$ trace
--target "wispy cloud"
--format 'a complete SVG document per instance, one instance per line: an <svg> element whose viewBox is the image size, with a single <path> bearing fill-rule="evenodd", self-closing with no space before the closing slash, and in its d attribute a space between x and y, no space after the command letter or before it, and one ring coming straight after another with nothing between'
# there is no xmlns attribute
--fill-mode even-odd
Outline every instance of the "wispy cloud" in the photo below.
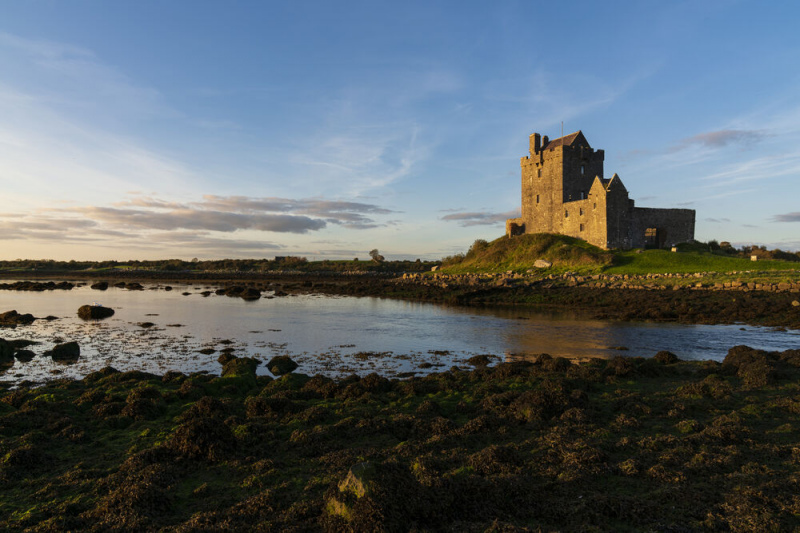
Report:
<svg viewBox="0 0 800 533"><path fill-rule="evenodd" d="M722 130L702 133L682 139L675 145L670 148L669 152L677 152L693 146L700 146L706 148L721 148L730 145L737 145L748 147L762 140L766 135L764 132L755 130L740 130L726 129Z"/></svg>
<svg viewBox="0 0 800 533"><path fill-rule="evenodd" d="M791 213L778 214L773 217L773 221L778 222L800 222L800 212L789 212Z"/></svg>
<svg viewBox="0 0 800 533"><path fill-rule="evenodd" d="M519 210L514 210L502 213L490 212L458 212L449 214L441 217L441 220L454 222L458 222L460 226L465 227L484 225L495 225L505 223L506 219L520 216Z"/></svg>

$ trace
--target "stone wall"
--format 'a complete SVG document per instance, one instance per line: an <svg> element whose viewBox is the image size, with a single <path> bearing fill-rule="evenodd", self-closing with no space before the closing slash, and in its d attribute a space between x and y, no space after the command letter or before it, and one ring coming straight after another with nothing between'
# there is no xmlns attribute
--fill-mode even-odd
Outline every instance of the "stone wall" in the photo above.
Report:
<svg viewBox="0 0 800 533"><path fill-rule="evenodd" d="M635 207L632 211L629 236L631 247L642 247L646 246L645 231L649 228L657 228L661 242L667 247L684 242L688 242L694 239L695 221L695 211L688 209L664 209Z"/></svg>

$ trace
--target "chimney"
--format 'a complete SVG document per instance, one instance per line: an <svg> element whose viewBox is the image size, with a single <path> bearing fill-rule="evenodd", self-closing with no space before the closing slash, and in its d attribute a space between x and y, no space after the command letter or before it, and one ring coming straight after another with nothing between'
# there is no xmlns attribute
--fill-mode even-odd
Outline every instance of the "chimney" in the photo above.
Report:
<svg viewBox="0 0 800 533"><path fill-rule="evenodd" d="M544 136L542 140L542 148L544 148L548 145L549 141L549 137L548 136Z"/></svg>
<svg viewBox="0 0 800 533"><path fill-rule="evenodd" d="M530 143L530 154L534 155L538 154L541 149L541 137L539 133L535 133L530 136L531 145Z"/></svg>

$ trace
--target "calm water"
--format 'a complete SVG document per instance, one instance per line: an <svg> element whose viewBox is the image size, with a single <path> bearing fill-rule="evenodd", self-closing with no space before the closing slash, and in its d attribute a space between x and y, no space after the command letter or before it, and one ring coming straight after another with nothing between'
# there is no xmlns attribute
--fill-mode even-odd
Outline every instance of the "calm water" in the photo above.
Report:
<svg viewBox="0 0 800 533"><path fill-rule="evenodd" d="M741 344L768 350L800 349L800 332L743 326L680 325L581 320L565 315L535 313L524 309L474 309L380 299L302 295L246 302L240 299L213 295L204 298L199 292L215 288L204 285L176 286L174 291L154 290L134 291L112 288L106 291L95 291L86 286L67 291L29 292L0 291L0 312L13 309L39 317L58 316L54 321L37 320L33 325L0 330L0 338L37 340L31 348L38 355L58 342L78 341L82 356L76 364L62 365L40 355L28 363L17 362L0 379L8 381L41 381L58 377L79 377L109 364L120 370L136 369L162 373L168 370L220 372L219 349L232 348L235 355L251 355L265 361L275 355L289 354L302 365L299 371L311 374L319 372L335 376L378 371L386 375L440 370L463 364L465 359L476 354L495 355L497 360L521 358L540 353L569 357L651 356L661 350L670 350L683 359L723 359L729 347ZM77 307L95 302L115 309L116 314L107 320L86 322L77 318ZM420 363L432 363L431 369L421 370ZM149 328L139 325L145 321L155 324ZM198 352L203 349L215 351L209 355Z"/></svg>

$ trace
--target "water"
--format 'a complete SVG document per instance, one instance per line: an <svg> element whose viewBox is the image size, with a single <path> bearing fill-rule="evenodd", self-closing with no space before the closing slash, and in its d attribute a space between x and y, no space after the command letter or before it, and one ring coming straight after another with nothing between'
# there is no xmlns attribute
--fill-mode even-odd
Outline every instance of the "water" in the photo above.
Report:
<svg viewBox="0 0 800 533"><path fill-rule="evenodd" d="M219 372L221 367L217 360L221 349L232 348L235 355L251 355L265 362L275 355L289 355L301 365L300 371L335 376L376 371L389 376L411 372L424 373L461 365L473 354L495 355L497 361L523 358L542 353L567 357L651 356L661 350L670 350L683 359L722 360L730 347L741 344L770 351L800 347L800 332L738 325L687 325L584 320L565 314L545 314L519 308L465 308L383 299L302 295L249 301L214 295L203 297L200 292L215 288L196 284L165 291L155 284L140 292L114 288L97 292L85 286L68 291L22 292L0 291L0 312L13 309L39 317L58 316L54 321L37 320L32 325L0 330L0 338L33 340L40 343L29 348L38 354L30 363L16 362L0 379L13 382L28 380L39 382L59 377L80 377L109 364L119 370L135 369L158 373L170 370ZM40 354L58 342L78 341L82 355L77 363L66 366ZM117 311L113 318L86 322L77 317L78 306L98 302ZM139 325L145 321L155 324L149 328ZM262 365L258 373L270 374ZM214 353L199 353L203 348Z"/></svg>

